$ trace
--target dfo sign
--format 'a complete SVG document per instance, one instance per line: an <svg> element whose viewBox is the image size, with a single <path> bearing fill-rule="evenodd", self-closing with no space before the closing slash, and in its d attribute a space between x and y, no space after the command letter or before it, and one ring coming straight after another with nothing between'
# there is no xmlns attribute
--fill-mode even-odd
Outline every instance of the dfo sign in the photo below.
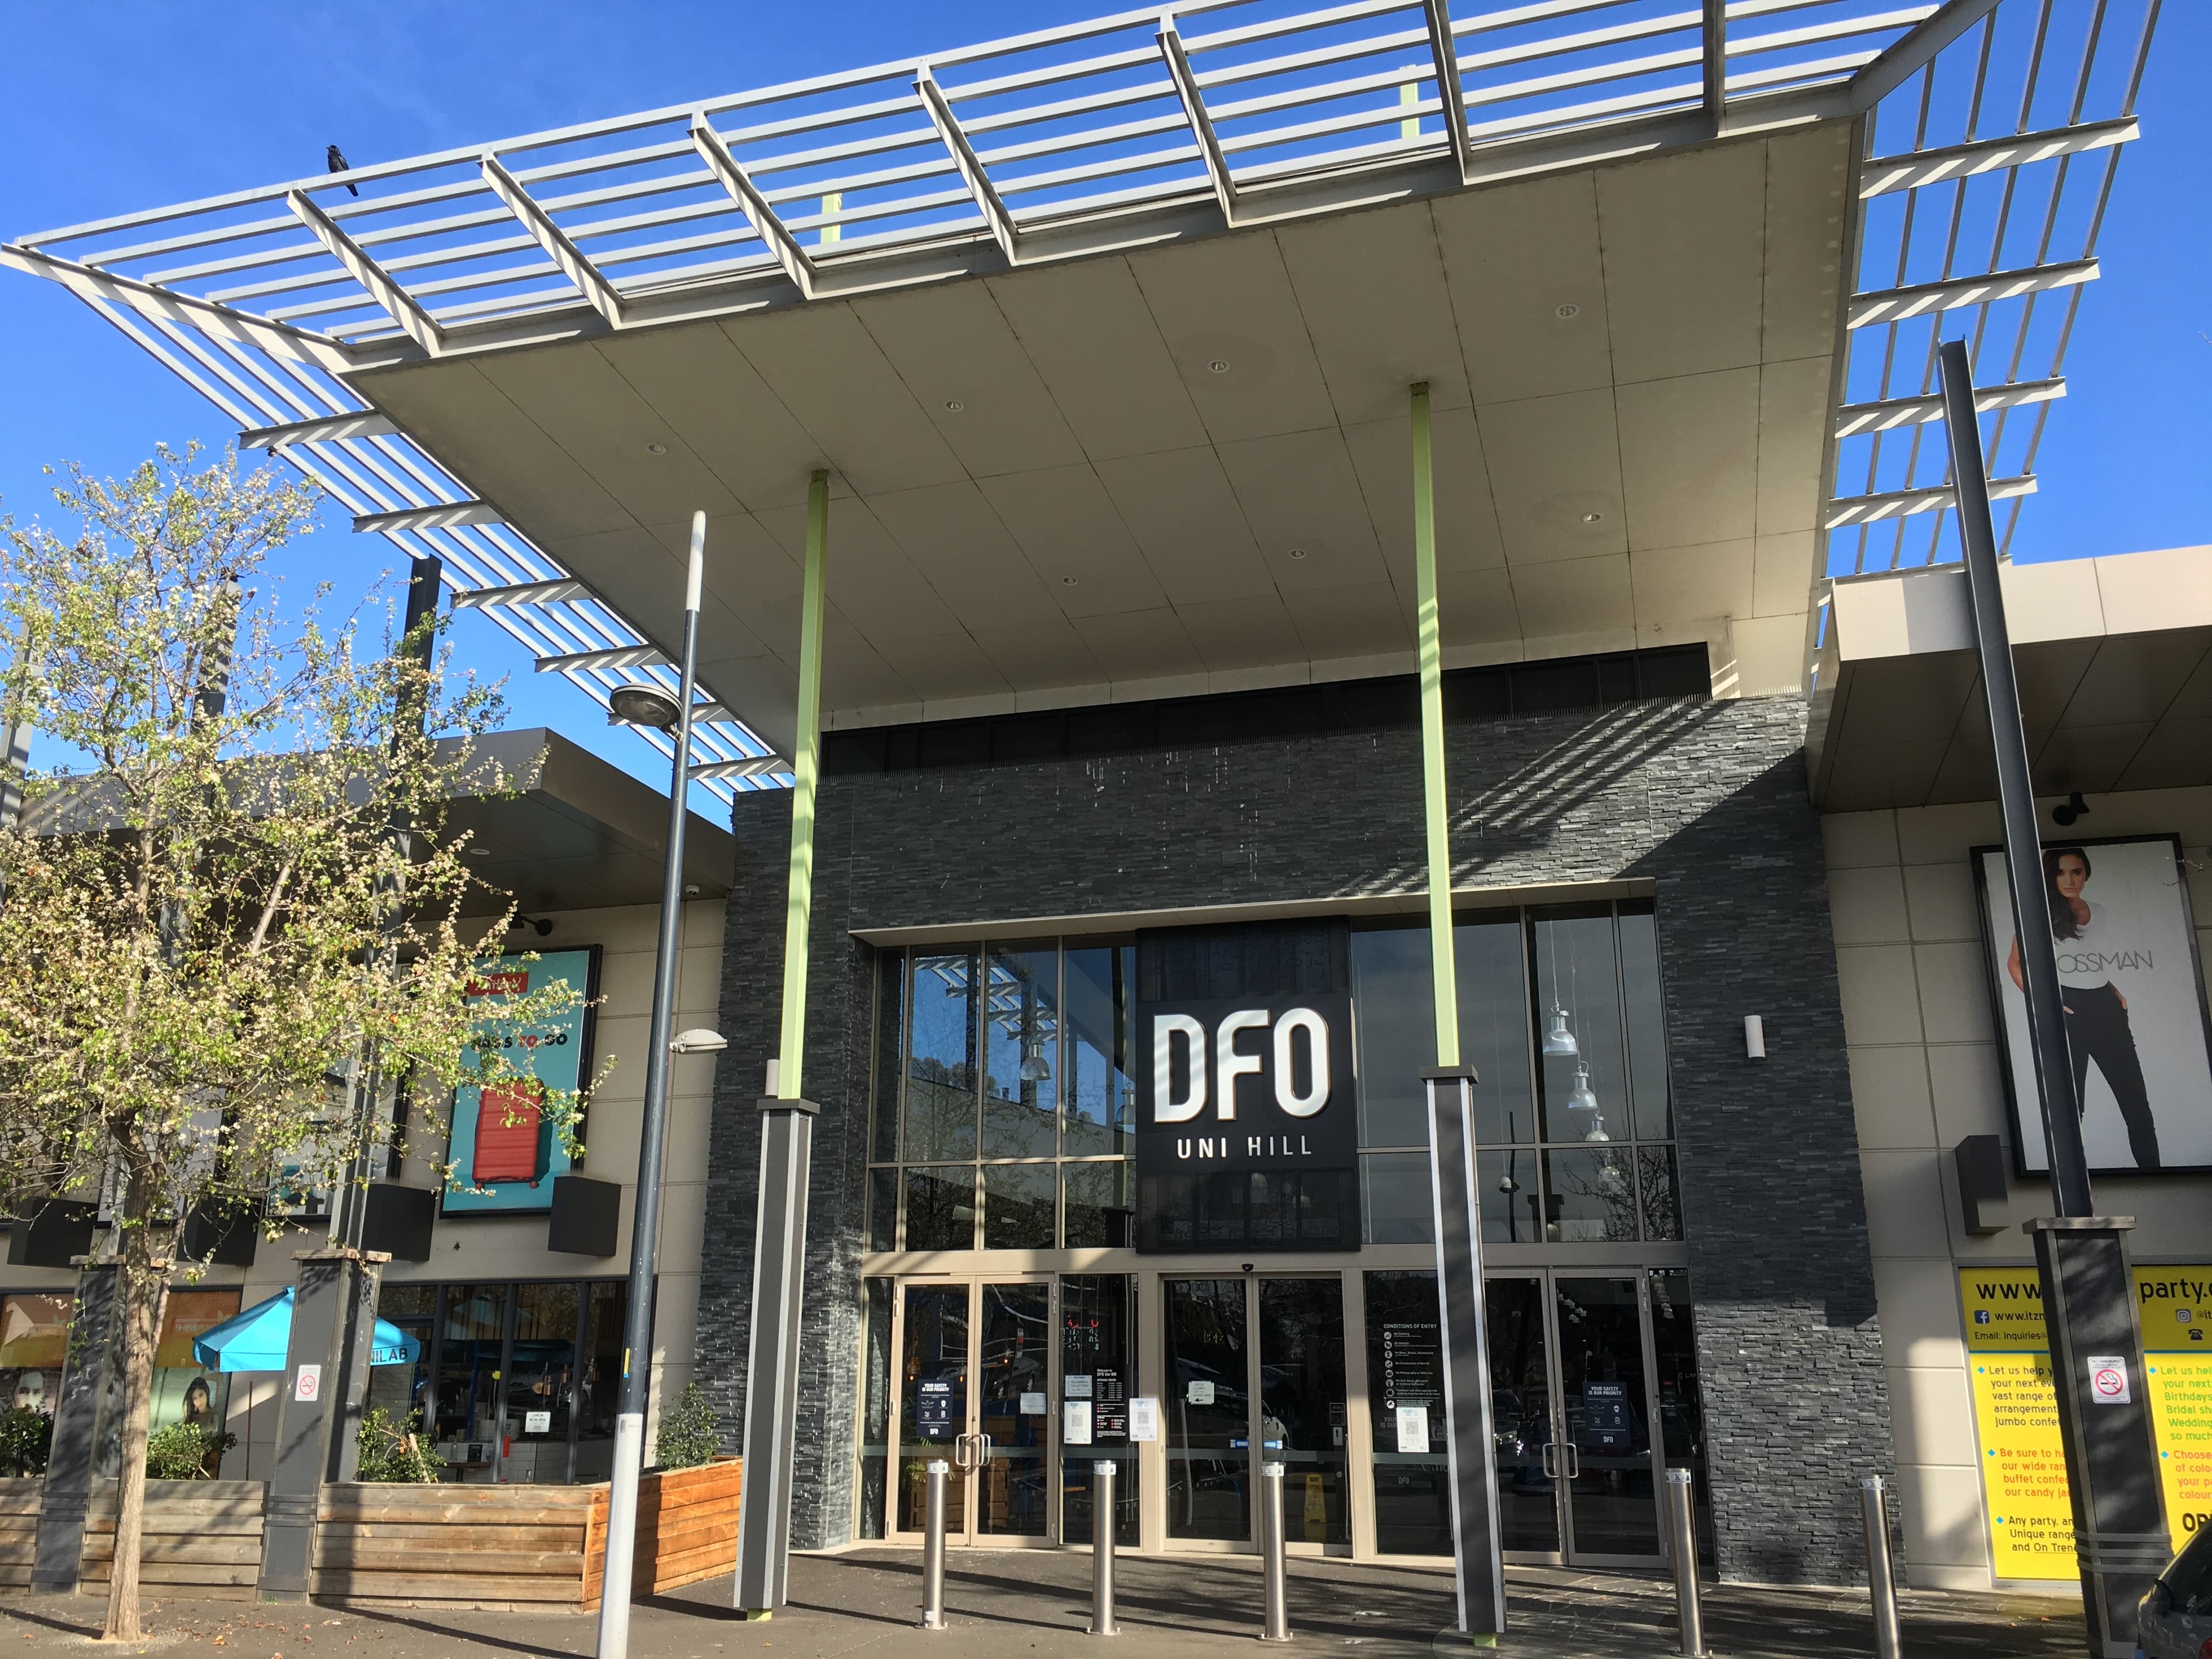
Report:
<svg viewBox="0 0 2212 1659"><path fill-rule="evenodd" d="M1344 991L1318 991L1225 1000L1138 1005L1136 1154L1141 1249L1148 1212L1202 1210L1217 1220L1199 1231L1230 1248L1242 1248L1246 1228L1229 1225L1230 1215L1270 1206L1310 1206L1310 1192L1337 1206L1340 1188L1331 1178L1356 1173L1357 1133L1350 998ZM1316 1178L1310 1188L1291 1176Z"/></svg>

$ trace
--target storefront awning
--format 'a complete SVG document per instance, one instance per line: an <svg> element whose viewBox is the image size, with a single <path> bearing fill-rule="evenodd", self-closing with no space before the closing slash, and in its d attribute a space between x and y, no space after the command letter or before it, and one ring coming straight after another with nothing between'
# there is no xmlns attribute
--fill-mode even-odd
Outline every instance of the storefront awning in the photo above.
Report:
<svg viewBox="0 0 2212 1659"><path fill-rule="evenodd" d="M226 1373L241 1371L280 1371L286 1369L295 1291L289 1288L206 1331L193 1341L193 1354L198 1362ZM420 1356L420 1343L380 1318L374 1324L370 1363L378 1365L412 1363Z"/></svg>

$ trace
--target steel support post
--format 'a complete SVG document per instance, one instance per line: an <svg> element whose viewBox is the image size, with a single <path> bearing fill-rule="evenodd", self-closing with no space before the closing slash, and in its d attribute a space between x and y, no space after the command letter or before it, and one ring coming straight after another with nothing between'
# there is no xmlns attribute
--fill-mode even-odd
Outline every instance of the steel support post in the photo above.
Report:
<svg viewBox="0 0 2212 1659"><path fill-rule="evenodd" d="M1868 1577L1876 1659L1899 1659L1901 1643L1885 1480L1875 1474L1861 1479L1863 1524L1868 1563Z"/></svg>
<svg viewBox="0 0 2212 1659"><path fill-rule="evenodd" d="M70 1594L78 1589L83 1536L90 1492L96 1476L100 1425L111 1395L119 1405L121 1369L117 1361L120 1267L112 1262L86 1265L81 1268L58 1392L47 1467L42 1485L32 1572L32 1588L43 1593Z"/></svg>
<svg viewBox="0 0 2212 1659"><path fill-rule="evenodd" d="M1486 1338L1473 1094L1478 1079L1473 1067L1448 1066L1423 1073L1427 1096L1434 1235L1436 1238L1443 1371L1459 1632L1476 1645L1495 1645L1505 1628L1506 1612L1495 1470L1494 1428Z"/></svg>
<svg viewBox="0 0 2212 1659"><path fill-rule="evenodd" d="M322 1486L351 1479L357 1464L357 1434L363 1405L379 1279L386 1255L329 1248L300 1254L279 1416L276 1457L266 1492L264 1548L257 1589L264 1601L302 1602L312 1594L317 1516ZM347 1379L357 1372L362 1392L351 1392Z"/></svg>
<svg viewBox="0 0 2212 1659"><path fill-rule="evenodd" d="M1263 1642L1286 1642L1292 1638L1287 1619L1286 1539L1284 1506L1285 1464L1273 1461L1261 1465L1260 1502L1264 1587Z"/></svg>
<svg viewBox="0 0 2212 1659"><path fill-rule="evenodd" d="M1692 1471L1685 1468L1665 1470L1665 1513L1677 1602L1680 1659L1705 1659L1697 1547Z"/></svg>
<svg viewBox="0 0 2212 1659"><path fill-rule="evenodd" d="M1116 1528L1115 1492L1117 1469L1114 1459L1096 1459L1092 1464L1092 1547L1094 1557L1094 1601L1089 1634L1114 1636L1119 1633L1115 1613Z"/></svg>
<svg viewBox="0 0 2212 1659"><path fill-rule="evenodd" d="M698 624L702 597L706 514L694 514L688 559L678 696L653 992L648 1028L643 1109L625 1316L625 1332L609 1505L609 1548L594 1652L599 1659L626 1659L632 1589L629 1572L616 1573L616 1538L627 1550L633 1537L651 1376L652 1299L656 1275L659 1213L680 928Z"/></svg>
<svg viewBox="0 0 2212 1659"><path fill-rule="evenodd" d="M943 1608L946 1512L946 1487L951 1466L943 1459L929 1461L925 1466L926 1493L921 1627L931 1630L945 1629Z"/></svg>
<svg viewBox="0 0 2212 1659"><path fill-rule="evenodd" d="M748 1342L744 1480L740 1495L734 1605L749 1617L769 1618L786 1600L800 1352L811 1123L817 1108L802 1096L814 832L819 777L819 737L828 524L828 473L817 471L810 484L801 618L799 688L793 752L792 818L781 1035L775 1097L762 1103L761 1163Z"/></svg>
<svg viewBox="0 0 2212 1659"><path fill-rule="evenodd" d="M1946 341L1940 349L1942 392L1966 574L1993 747L2001 823L2040 1113L2049 1158L2055 1216L2026 1224L2035 1242L2092 1659L2129 1659L2135 1650L2135 1607L2166 1560L2168 1539L2125 1237L2132 1218L2095 1216L2068 1042L2033 785L2004 608L1968 351L1964 341Z"/></svg>

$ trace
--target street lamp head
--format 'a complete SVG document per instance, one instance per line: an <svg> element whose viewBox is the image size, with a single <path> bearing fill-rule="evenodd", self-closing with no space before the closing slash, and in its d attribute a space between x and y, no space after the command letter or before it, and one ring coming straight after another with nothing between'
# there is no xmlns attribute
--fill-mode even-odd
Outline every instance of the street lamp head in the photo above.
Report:
<svg viewBox="0 0 2212 1659"><path fill-rule="evenodd" d="M682 709L676 696L659 687L642 684L629 684L614 689L609 698L612 722L667 729L676 726Z"/></svg>
<svg viewBox="0 0 2212 1659"><path fill-rule="evenodd" d="M678 1054L708 1054L720 1052L727 1048L727 1039L720 1033L707 1028L694 1028L678 1034L671 1042L671 1051Z"/></svg>

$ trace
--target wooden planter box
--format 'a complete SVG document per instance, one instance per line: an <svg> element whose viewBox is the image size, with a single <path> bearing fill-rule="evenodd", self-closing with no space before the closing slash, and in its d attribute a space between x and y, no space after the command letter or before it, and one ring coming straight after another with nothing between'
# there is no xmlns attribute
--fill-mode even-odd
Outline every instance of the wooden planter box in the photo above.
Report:
<svg viewBox="0 0 2212 1659"><path fill-rule="evenodd" d="M524 1484L483 1486L442 1483L429 1486L363 1484L325 1486L319 1510L313 1593L318 1600L420 1607L594 1611L600 1602L610 1488L605 1484L574 1486ZM632 1594L645 1596L733 1571L740 1462L728 1458L693 1469L647 1475L641 1483Z"/></svg>
<svg viewBox="0 0 2212 1659"><path fill-rule="evenodd" d="M27 1588L31 1582L39 1510L45 1485L41 1478L0 1479L0 1589Z"/></svg>
<svg viewBox="0 0 2212 1659"><path fill-rule="evenodd" d="M262 1559L264 1485L258 1481L196 1480L148 1480L139 1579L148 1592L160 1596L253 1601ZM104 1595L112 1577L118 1504L116 1487L111 1483L94 1489L88 1507L80 1569L82 1593Z"/></svg>

